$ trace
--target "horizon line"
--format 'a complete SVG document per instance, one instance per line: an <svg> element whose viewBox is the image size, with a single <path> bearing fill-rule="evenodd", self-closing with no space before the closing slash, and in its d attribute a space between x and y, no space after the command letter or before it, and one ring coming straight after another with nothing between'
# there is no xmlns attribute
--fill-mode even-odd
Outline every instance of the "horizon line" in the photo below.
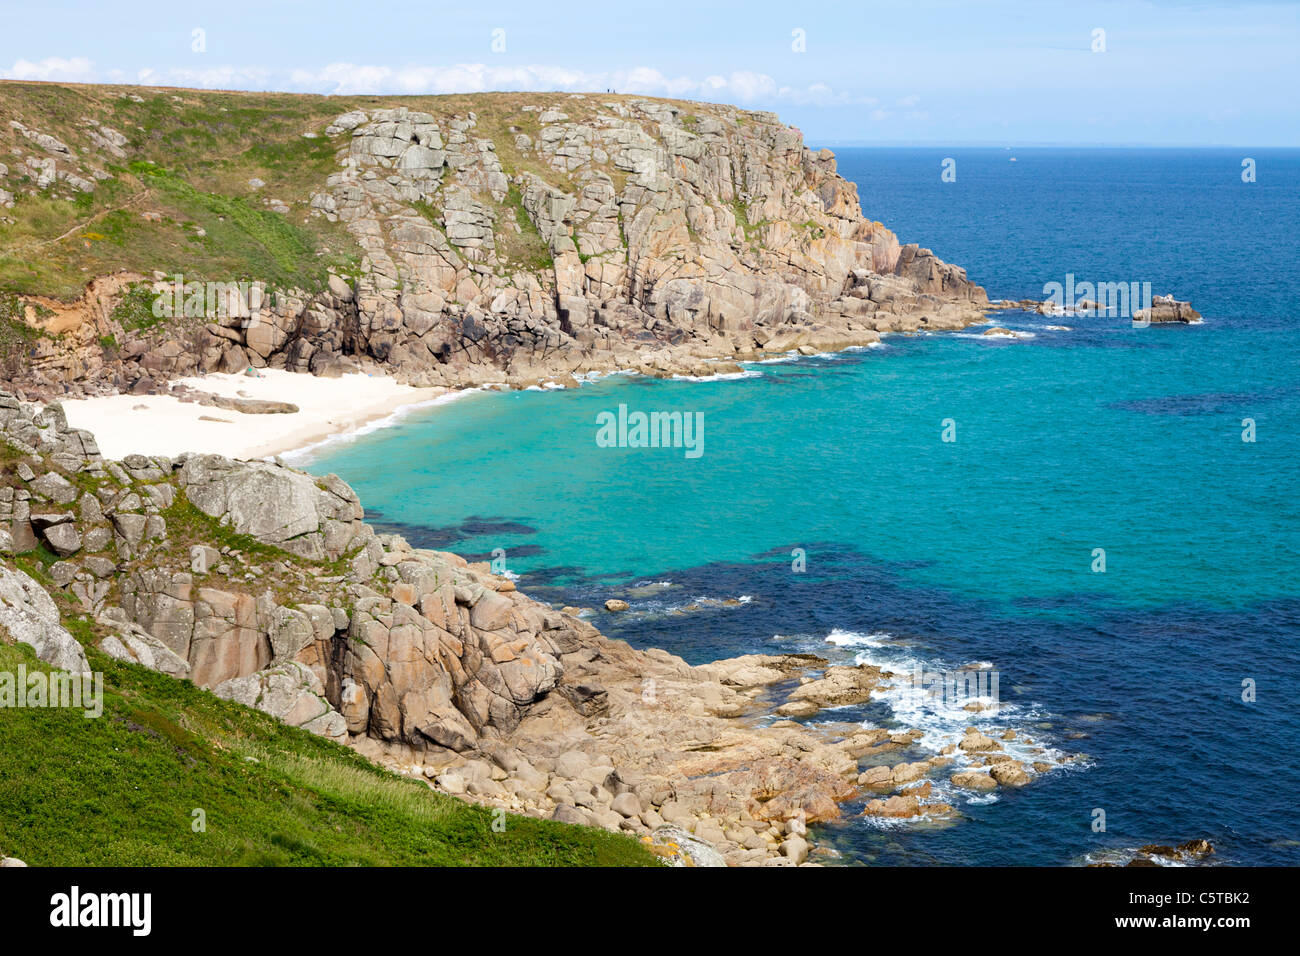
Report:
<svg viewBox="0 0 1300 956"><path fill-rule="evenodd" d="M436 93L428 92L320 92L304 90L224 88L158 85L107 80L101 81L28 79L0 76L0 83L42 86L117 88L205 94L302 96L335 99L374 97L417 99L507 95L550 95L572 97L605 96L632 97L674 103L692 103L709 106L720 106L747 113L767 113L777 116L779 123L803 133L806 148L1002 148L1006 149L1061 148L1098 149L1134 148L1165 149L1300 149L1300 143L1259 145L1220 143L1137 141L1096 142L1088 141L1014 141L1009 145L1006 140L949 140L829 138L812 138L803 127L787 122L776 107L744 106L731 102L628 92L589 90L485 90Z"/></svg>
<svg viewBox="0 0 1300 956"><path fill-rule="evenodd" d="M1172 143L1149 141L1127 141L1104 142L1078 141L1033 141L1008 143L1004 140L974 140L966 141L944 140L899 140L828 139L824 140L807 140L810 149L815 142L819 148L950 148L1029 149L1052 148L1105 149L1134 148L1161 149L1207 149L1300 150L1300 144L1247 145L1228 143Z"/></svg>

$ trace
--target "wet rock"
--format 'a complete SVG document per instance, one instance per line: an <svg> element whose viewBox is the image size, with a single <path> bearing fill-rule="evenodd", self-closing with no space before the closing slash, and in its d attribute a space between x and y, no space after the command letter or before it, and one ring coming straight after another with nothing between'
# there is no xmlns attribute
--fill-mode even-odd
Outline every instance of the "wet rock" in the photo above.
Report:
<svg viewBox="0 0 1300 956"><path fill-rule="evenodd" d="M1031 778L1021 765L1013 761L996 763L991 769L990 775L998 784L1010 787L1022 787L1031 782Z"/></svg>
<svg viewBox="0 0 1300 956"><path fill-rule="evenodd" d="M984 791L996 789L997 783L990 774L973 770L967 770L954 773L950 778L952 785L965 789Z"/></svg>

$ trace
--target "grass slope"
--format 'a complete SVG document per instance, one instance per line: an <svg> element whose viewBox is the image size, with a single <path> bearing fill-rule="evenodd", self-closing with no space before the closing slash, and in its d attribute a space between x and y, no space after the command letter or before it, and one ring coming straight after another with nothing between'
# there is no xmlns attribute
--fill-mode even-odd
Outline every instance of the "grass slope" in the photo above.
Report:
<svg viewBox="0 0 1300 956"><path fill-rule="evenodd" d="M105 675L104 715L89 720L77 709L9 708L0 711L0 855L17 856L32 865L104 866L253 865L490 865L495 866L652 865L655 859L631 838L593 829L507 815L503 832L494 832L492 811L436 793L422 783L387 772L348 749L172 678L91 651L91 667ZM25 645L9 643L0 632L0 672L47 670ZM206 832L193 832L194 809L206 814Z"/></svg>
<svg viewBox="0 0 1300 956"><path fill-rule="evenodd" d="M30 177L19 169L19 158L47 154L0 121L0 161L10 168L0 185L17 195L14 209L0 211L0 292L74 300L92 277L124 271L148 275L154 271L216 281L261 280L273 288L299 287L311 293L323 289L329 270L351 275L360 271L361 251L343 225L311 215L310 198L339 167L334 153L347 144L349 133L327 138L323 130L344 111L402 106L431 113L444 124L454 115L477 117L472 136L490 138L507 175L531 173L574 194L582 185L515 144L517 135L539 136L538 105L559 105L574 122L588 121L603 103L647 98L613 94L577 99L558 93L495 93L436 96L329 96L0 81L0 120L16 120L69 145L87 176L93 168L111 174L90 193L72 194L58 185L29 196ZM523 269L551 269L549 254L514 193L495 212L519 223L521 233L505 230L507 259ZM89 120L104 124L128 139L119 158L91 142ZM606 169L621 190L627 174L611 166ZM701 105L667 99L688 115ZM288 213L272 212L270 199L287 205Z"/></svg>

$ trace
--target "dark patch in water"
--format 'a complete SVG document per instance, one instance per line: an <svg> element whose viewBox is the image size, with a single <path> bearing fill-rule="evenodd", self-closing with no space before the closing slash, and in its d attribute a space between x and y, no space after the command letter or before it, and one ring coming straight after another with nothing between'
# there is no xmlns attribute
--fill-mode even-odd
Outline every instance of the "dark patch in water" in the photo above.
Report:
<svg viewBox="0 0 1300 956"><path fill-rule="evenodd" d="M1151 415L1188 416L1221 414L1235 409L1239 411L1278 401L1295 391L1289 388L1278 388L1263 391L1231 393L1223 392L1179 395L1112 402L1107 405L1108 409L1136 412Z"/></svg>
<svg viewBox="0 0 1300 956"><path fill-rule="evenodd" d="M533 557L546 554L547 550L539 545L522 545L503 549L507 562L511 559L518 558ZM477 553L469 552L461 555L467 560L473 562L492 561L496 556L493 552Z"/></svg>
<svg viewBox="0 0 1300 956"><path fill-rule="evenodd" d="M470 516L458 525L435 527L387 520L381 511L366 508L365 519L380 533L402 535L413 547L445 550L457 542L477 537L525 535L536 534L537 529L529 525L510 520ZM517 547L508 550L519 557L524 556L524 549ZM544 553L540 550L528 553Z"/></svg>

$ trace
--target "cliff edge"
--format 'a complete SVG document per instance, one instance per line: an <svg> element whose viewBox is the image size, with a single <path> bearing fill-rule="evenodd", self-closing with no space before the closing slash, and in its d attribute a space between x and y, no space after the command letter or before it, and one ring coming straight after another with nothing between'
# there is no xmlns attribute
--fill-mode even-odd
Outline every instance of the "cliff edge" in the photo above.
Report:
<svg viewBox="0 0 1300 956"><path fill-rule="evenodd" d="M664 372L798 348L825 350L874 341L881 332L957 328L979 320L988 304L984 291L956 267L863 216L857 187L839 176L832 152L806 148L801 133L770 114L721 105L595 94L491 94L439 97L321 97L0 82L0 254L8 377L30 397L122 390L149 391L176 375L269 366L325 374L353 364L376 364L417 385L529 384L594 370L635 367Z"/></svg>

